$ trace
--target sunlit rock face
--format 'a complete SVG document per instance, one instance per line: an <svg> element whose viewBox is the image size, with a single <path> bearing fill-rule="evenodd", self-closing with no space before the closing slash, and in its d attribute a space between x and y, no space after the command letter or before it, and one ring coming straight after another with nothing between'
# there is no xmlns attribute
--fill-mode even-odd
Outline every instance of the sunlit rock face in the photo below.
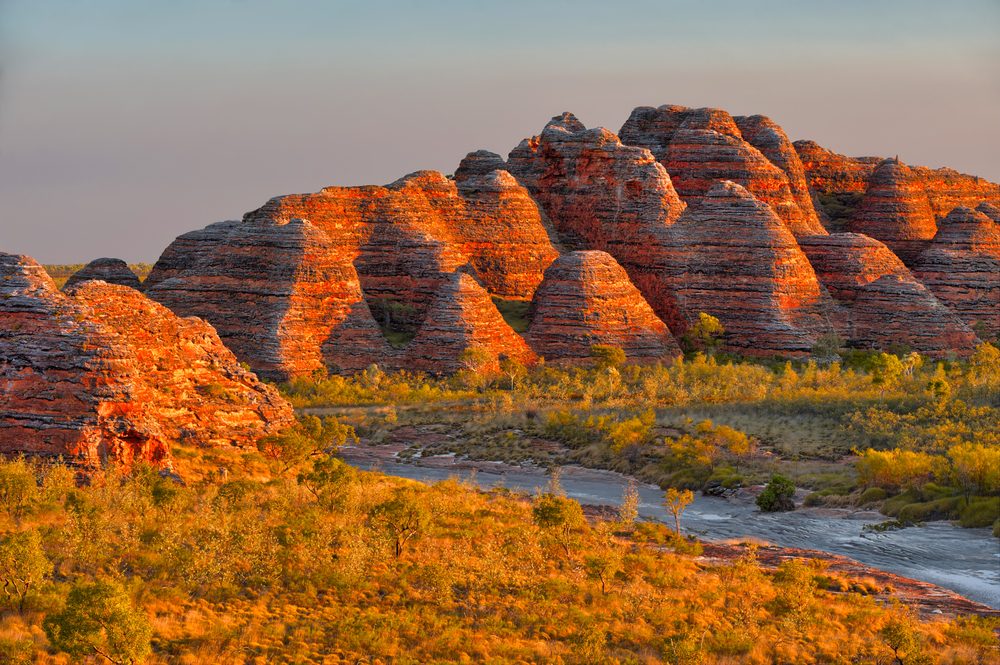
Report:
<svg viewBox="0 0 1000 665"><path fill-rule="evenodd" d="M680 350L666 325L658 318L624 271L611 255L601 251L589 250L564 254L549 267L533 301L531 323L526 338L532 349L547 360L579 361L589 359L592 345L611 345L622 349L630 361L666 360L679 354Z"/></svg>
<svg viewBox="0 0 1000 665"><path fill-rule="evenodd" d="M500 360L506 357L527 365L535 362L536 356L521 337L503 319L484 288L467 272L455 272L444 282L429 309L430 313L420 328L411 344L405 349L403 367L435 374L449 374L466 367L490 371L499 370ZM470 352L477 353L480 357L469 357Z"/></svg>
<svg viewBox="0 0 1000 665"><path fill-rule="evenodd" d="M761 115L735 119L722 109L693 109L677 106L635 108L619 133L625 143L649 148L669 174L677 191L687 203L695 203L720 181L732 181L744 187L759 200L768 204L796 236L825 233L815 212L798 157L784 132L774 123Z"/></svg>
<svg viewBox="0 0 1000 665"><path fill-rule="evenodd" d="M701 311L716 316L726 329L726 342L729 347L751 355L804 354L809 352L823 335L833 332L827 316L832 302L820 287L814 270L789 229L769 205L760 201L740 185L727 181L715 185L697 204L692 204L671 229L681 269L669 277L671 288L689 323L694 323Z"/></svg>
<svg viewBox="0 0 1000 665"><path fill-rule="evenodd" d="M882 160L873 173L861 203L851 218L848 227L851 232L861 233L882 241L906 263L911 263L935 234L937 230L936 220L923 184L908 167L894 159Z"/></svg>
<svg viewBox="0 0 1000 665"><path fill-rule="evenodd" d="M953 310L968 324L988 338L993 339L1000 335L1000 231L996 222L981 211L959 206L941 221L936 235L913 264L914 273L941 301Z"/></svg>
<svg viewBox="0 0 1000 665"><path fill-rule="evenodd" d="M671 251L669 229L686 207L674 189L670 177L649 151L643 148L623 145L616 135L603 128L588 129L571 113L552 118L540 135L524 140L510 152L507 167L532 194L551 220L563 245L572 249L594 249L604 251L616 259L658 315L671 325L681 322L681 317L662 279Z"/></svg>
<svg viewBox="0 0 1000 665"><path fill-rule="evenodd" d="M64 291L79 283L90 280L100 280L112 284L117 284L136 289L142 288L137 276L129 267L125 261L115 258L100 258L92 261L69 277L63 287Z"/></svg>
<svg viewBox="0 0 1000 665"><path fill-rule="evenodd" d="M849 346L890 350L906 348L933 356L971 352L978 341L973 331L951 310L940 302L928 288L919 282L902 262L885 244L861 234L838 233L803 238L798 241L811 262L820 280L837 304L830 316L838 334Z"/></svg>
<svg viewBox="0 0 1000 665"><path fill-rule="evenodd" d="M127 464L140 460L167 465L174 445L221 446L251 446L262 436L288 426L294 419L291 408L274 389L261 383L254 374L242 368L211 327L202 320L181 318L131 288L91 279L60 293L43 269L28 257L0 253L0 400L0 452L62 457L89 465L111 460Z"/></svg>

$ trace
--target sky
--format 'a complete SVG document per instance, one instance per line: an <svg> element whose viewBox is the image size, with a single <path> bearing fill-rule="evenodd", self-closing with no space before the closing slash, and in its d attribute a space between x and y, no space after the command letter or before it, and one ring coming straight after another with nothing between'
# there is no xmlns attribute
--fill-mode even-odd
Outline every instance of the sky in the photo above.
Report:
<svg viewBox="0 0 1000 665"><path fill-rule="evenodd" d="M739 0L590 0L418 1L274 0L0 0L0 251L30 254L43 263L77 263L104 256L152 262L175 236L216 221L237 218L278 194L315 191L327 185L383 184L425 167L451 173L465 153L482 147L505 155L523 138L538 133L551 116L571 110L586 124L617 130L636 105L720 106L735 114L763 113L781 124L793 140L807 138L846 155L898 155L906 163L950 167L1000 182L1000 0Z"/></svg>

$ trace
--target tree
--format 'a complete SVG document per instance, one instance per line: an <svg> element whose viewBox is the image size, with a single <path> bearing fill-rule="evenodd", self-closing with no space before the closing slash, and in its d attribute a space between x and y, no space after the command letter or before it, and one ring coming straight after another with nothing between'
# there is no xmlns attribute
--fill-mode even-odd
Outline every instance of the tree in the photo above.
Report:
<svg viewBox="0 0 1000 665"><path fill-rule="evenodd" d="M35 472L23 457L18 457L17 459L0 463L0 505L13 517L18 521L24 512L36 499L38 492L38 486Z"/></svg>
<svg viewBox="0 0 1000 665"><path fill-rule="evenodd" d="M550 493L539 495L535 500L532 510L533 521L542 530L552 535L555 541L562 546L568 558L570 555L575 533L581 529L586 523L581 506L577 501Z"/></svg>
<svg viewBox="0 0 1000 665"><path fill-rule="evenodd" d="M342 502L345 494L357 475L355 469L341 460L330 455L324 455L315 459L309 469L298 474L297 481L315 497L318 503L327 509L331 509Z"/></svg>
<svg viewBox="0 0 1000 665"><path fill-rule="evenodd" d="M589 554L585 557L584 565L588 578L595 580L600 582L602 595L606 595L608 583L621 569L621 557L617 550L613 548L607 548L597 553Z"/></svg>
<svg viewBox="0 0 1000 665"><path fill-rule="evenodd" d="M515 390L517 382L524 378L527 374L527 369L522 361L504 354L499 357L499 366L501 371L509 380L510 390Z"/></svg>
<svg viewBox="0 0 1000 665"><path fill-rule="evenodd" d="M634 479L630 479L623 491L622 500L618 512L618 524L621 529L630 530L634 527L635 522L638 517L638 509L640 501L637 484Z"/></svg>
<svg viewBox="0 0 1000 665"><path fill-rule="evenodd" d="M369 516L374 526L389 539L392 545L395 559L401 558L406 544L411 540L419 536L426 528L429 522L429 514L426 508L417 498L411 490L399 490L393 499L384 502L377 505L370 511Z"/></svg>
<svg viewBox="0 0 1000 665"><path fill-rule="evenodd" d="M664 505L669 513L674 517L676 536L680 537L680 518L686 507L692 503L694 499L694 495L692 491L688 489L681 490L671 487L666 490L664 500Z"/></svg>
<svg viewBox="0 0 1000 665"><path fill-rule="evenodd" d="M951 464L952 474L956 483L961 487L967 499L973 494L977 493L988 494L1000 494L1000 449L993 446L973 443L962 443L951 447L947 454Z"/></svg>
<svg viewBox="0 0 1000 665"><path fill-rule="evenodd" d="M258 450L277 463L280 472L283 473L316 455L328 453L350 441L356 443L359 439L353 427L339 422L336 418L328 417L321 419L315 416L309 415L300 418L296 424L279 433L262 438L258 443Z"/></svg>
<svg viewBox="0 0 1000 665"><path fill-rule="evenodd" d="M23 614L25 601L29 593L40 585L52 573L53 565L44 552L40 533L33 529L28 531L13 533L0 539L0 579L3 583L3 591L10 598L17 599L19 613Z"/></svg>
<svg viewBox="0 0 1000 665"><path fill-rule="evenodd" d="M763 491L756 499L757 506L764 512L774 512L795 510L795 506L792 498L795 491L795 485L791 480L779 474L774 474Z"/></svg>
<svg viewBox="0 0 1000 665"><path fill-rule="evenodd" d="M54 647L77 659L97 655L117 665L129 665L141 662L151 651L150 642L152 631L145 613L135 607L125 590L117 583L106 581L98 581L94 583L78 583L70 590L64 610L47 616L43 623L44 631Z"/></svg>
<svg viewBox="0 0 1000 665"><path fill-rule="evenodd" d="M618 367L625 363L627 358L623 349L612 345L597 344L590 347L590 356L594 361L596 366L601 368Z"/></svg>
<svg viewBox="0 0 1000 665"><path fill-rule="evenodd" d="M713 352L719 345L725 333L725 330L719 319L702 311L698 316L698 320L687 329L681 340L686 351L703 351L707 353Z"/></svg>

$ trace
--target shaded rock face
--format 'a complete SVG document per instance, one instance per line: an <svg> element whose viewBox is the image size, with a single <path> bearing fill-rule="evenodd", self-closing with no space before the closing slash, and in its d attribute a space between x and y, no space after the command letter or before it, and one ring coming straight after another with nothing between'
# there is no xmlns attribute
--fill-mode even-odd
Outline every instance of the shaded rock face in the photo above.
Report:
<svg viewBox="0 0 1000 665"><path fill-rule="evenodd" d="M291 408L275 391L242 368L209 325L198 319L182 319L133 289L97 281L85 282L61 294L41 267L28 257L0 253L0 396L0 452L63 457L91 465L110 459L127 464L140 459L158 464L168 463L173 444L250 446L260 437L289 425L294 419Z"/></svg>
<svg viewBox="0 0 1000 665"><path fill-rule="evenodd" d="M872 175L863 199L851 218L848 227L851 232L862 233L885 243L906 263L912 262L936 233L937 227L934 214L922 184L909 168L892 158L881 162Z"/></svg>
<svg viewBox="0 0 1000 665"><path fill-rule="evenodd" d="M983 212L962 206L956 208L941 222L937 233L925 251L918 257L913 266L915 275L945 304L953 310L974 329L982 331L986 337L993 338L1000 336L1000 228Z"/></svg>
<svg viewBox="0 0 1000 665"><path fill-rule="evenodd" d="M284 224L266 219L220 223L178 238L163 255L147 281L146 295L184 316L198 316L213 324L229 348L261 375L278 380L307 374L326 367L352 372L389 357L390 350L363 297L358 275L350 261L332 244L325 233L307 221L294 219Z"/></svg>
<svg viewBox="0 0 1000 665"><path fill-rule="evenodd" d="M589 358L592 345L610 345L621 348L629 359L638 361L663 359L678 355L680 350L666 325L658 318L624 271L611 255L601 251L579 251L565 254L550 265L533 301L532 322L526 336L528 343L537 354L549 360L584 360Z"/></svg>
<svg viewBox="0 0 1000 665"><path fill-rule="evenodd" d="M669 292L660 277L670 253L669 226L675 222L686 207L674 190L669 176L647 149L622 145L614 134L604 128L588 129L571 113L552 118L540 135L525 140L510 152L507 167L541 204L554 226L563 245L572 249L594 249L607 252L618 261L660 317L670 322L681 318Z"/></svg>
<svg viewBox="0 0 1000 665"><path fill-rule="evenodd" d="M799 354L809 352L821 336L833 331L827 318L831 303L820 287L812 267L788 228L768 205L758 200L743 187L730 181L716 184L697 204L692 204L672 229L682 269L669 277L679 305L692 324L701 311L716 316L726 328L726 345L752 355Z"/></svg>
<svg viewBox="0 0 1000 665"><path fill-rule="evenodd" d="M481 368L490 371L497 371L501 357L508 357L526 364L532 364L536 358L523 339L505 322L484 288L468 273L461 271L451 274L441 288L430 308L430 314L421 326L412 342L404 351L402 366L408 369L437 374L452 373L466 367L466 351L475 350L483 355Z"/></svg>
<svg viewBox="0 0 1000 665"><path fill-rule="evenodd" d="M983 202L976 207L976 211L988 216L995 224L1000 224L1000 206L994 205L987 202Z"/></svg>
<svg viewBox="0 0 1000 665"><path fill-rule="evenodd" d="M651 150L669 174L678 193L689 205L704 196L718 182L729 180L743 186L757 198L771 206L796 236L825 232L814 210L797 157L788 139L777 125L762 116L736 119L720 109L691 109L675 106L662 106L657 108L645 107L636 108L621 129L622 140L627 144L643 146Z"/></svg>
<svg viewBox="0 0 1000 665"><path fill-rule="evenodd" d="M837 303L832 318L838 334L851 346L882 349L907 348L933 356L941 356L949 352L970 353L978 340L972 330L912 275L910 271L885 244L863 235L849 232L804 238L799 241L822 283Z"/></svg>
<svg viewBox="0 0 1000 665"><path fill-rule="evenodd" d="M90 280L100 280L108 283L121 285L136 289L141 289L140 281L136 275L123 260L115 258L100 258L92 261L83 268L70 276L62 288L68 289L79 283Z"/></svg>

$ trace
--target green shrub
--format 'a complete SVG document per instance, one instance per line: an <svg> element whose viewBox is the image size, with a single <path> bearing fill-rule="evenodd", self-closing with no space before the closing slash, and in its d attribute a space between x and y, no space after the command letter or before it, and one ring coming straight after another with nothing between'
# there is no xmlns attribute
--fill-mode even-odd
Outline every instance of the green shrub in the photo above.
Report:
<svg viewBox="0 0 1000 665"><path fill-rule="evenodd" d="M960 509L959 518L959 523L962 527L973 528L989 527L1000 519L1000 497L975 497L969 501L968 505Z"/></svg>
<svg viewBox="0 0 1000 665"><path fill-rule="evenodd" d="M883 501L887 498L888 494L884 489L877 487L871 487L864 491L859 497L857 502L859 506L864 506Z"/></svg>
<svg viewBox="0 0 1000 665"><path fill-rule="evenodd" d="M789 479L779 474L774 474L764 490L757 498L756 503L762 512L790 511L796 509L792 498L795 492L795 484Z"/></svg>

